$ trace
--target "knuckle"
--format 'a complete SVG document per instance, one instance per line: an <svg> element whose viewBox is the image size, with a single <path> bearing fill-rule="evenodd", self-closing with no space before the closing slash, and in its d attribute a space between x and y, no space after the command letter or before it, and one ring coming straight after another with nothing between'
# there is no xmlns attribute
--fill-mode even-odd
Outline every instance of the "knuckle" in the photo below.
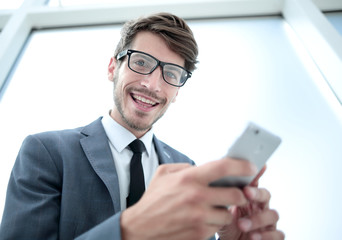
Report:
<svg viewBox="0 0 342 240"><path fill-rule="evenodd" d="M277 211L273 209L270 210L270 214L271 214L273 219L276 221L280 220L279 219L279 215Z"/></svg>
<svg viewBox="0 0 342 240"><path fill-rule="evenodd" d="M195 204L200 203L205 201L205 196L202 191L198 188L195 188L195 187L188 191L185 197L185 202L192 205Z"/></svg>
<svg viewBox="0 0 342 240"><path fill-rule="evenodd" d="M246 199L243 193L240 189L236 188L232 188L230 192L229 191L229 196L232 202L231 204L238 205L244 205L246 203Z"/></svg>
<svg viewBox="0 0 342 240"><path fill-rule="evenodd" d="M167 173L168 166L167 165L163 165L163 164L159 166L158 167L156 173L156 175L165 175L163 174Z"/></svg>
<svg viewBox="0 0 342 240"><path fill-rule="evenodd" d="M196 188L193 192L192 195L193 199L199 202L201 202L205 200L206 199L206 195L204 193L200 188Z"/></svg>
<svg viewBox="0 0 342 240"><path fill-rule="evenodd" d="M180 175L178 179L179 183L183 185L185 185L193 182L193 178L192 175L188 174L188 172L185 173Z"/></svg>
<svg viewBox="0 0 342 240"><path fill-rule="evenodd" d="M194 225L196 228L200 228L198 230L202 229L203 225L204 225L206 220L206 215L204 210L203 212L203 210L199 208L200 209L196 209L194 213L190 215L190 220Z"/></svg>
<svg viewBox="0 0 342 240"><path fill-rule="evenodd" d="M267 189L263 188L262 189L262 190L265 200L269 201L271 198L271 194Z"/></svg>
<svg viewBox="0 0 342 240"><path fill-rule="evenodd" d="M285 239L285 235L282 231L278 230L274 230L276 231L265 231L261 233L262 235L262 239L276 239L283 240Z"/></svg>
<svg viewBox="0 0 342 240"><path fill-rule="evenodd" d="M270 192L267 189L263 188L257 188L255 192L256 196L255 198L259 200L257 201L268 202L270 200L271 196Z"/></svg>

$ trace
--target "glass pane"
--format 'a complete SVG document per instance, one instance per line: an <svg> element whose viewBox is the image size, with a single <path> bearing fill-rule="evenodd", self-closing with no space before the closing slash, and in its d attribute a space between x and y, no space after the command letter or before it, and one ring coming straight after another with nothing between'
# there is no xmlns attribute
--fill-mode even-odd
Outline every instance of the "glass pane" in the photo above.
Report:
<svg viewBox="0 0 342 240"><path fill-rule="evenodd" d="M200 51L198 68L184 87L180 89L177 101L170 107L169 111L155 126L156 136L183 152L200 164L222 157L248 121L253 121L280 135L283 141L280 147L270 159L267 171L259 184L271 190L272 196L271 206L279 211L281 218L279 226L291 240L314 239L337 239L340 234L340 221L338 217L342 215L342 192L338 191L342 177L342 152L341 145L342 139L341 108L325 83L324 79L292 30L280 16L266 18L238 18L222 20L196 21L189 22L198 41ZM107 79L107 67L119 37L119 26L106 26L104 27L78 28L38 31L33 33L13 74L0 103L0 167L1 171L0 178L1 207L2 207L9 175L19 148L24 137L29 134L43 131L82 126L107 113L112 106L112 84ZM301 225L293 219L301 218ZM317 219L330 219L326 221L317 221Z"/></svg>
<svg viewBox="0 0 342 240"><path fill-rule="evenodd" d="M28 134L53 129L68 128L86 124L101 115L105 114L111 108L112 96L112 84L107 79L107 67L119 37L119 26L106 26L104 27L60 29L33 32L20 58L5 92L0 100L0 133L1 185L0 213L2 217L2 210L6 187L12 166L23 138Z"/></svg>
<svg viewBox="0 0 342 240"><path fill-rule="evenodd" d="M330 22L335 28L339 33L342 37L342 12L333 12L329 13L325 13L325 15Z"/></svg>
<svg viewBox="0 0 342 240"><path fill-rule="evenodd" d="M109 4L113 4L111 3L128 5L135 4L141 4L141 0L50 0L49 2L49 6L58 6L60 5L65 6L86 5ZM175 3L180 2L178 3L192 2L196 2L199 0L166 0L162 1L158 0L147 0L142 3L147 4L152 4L171 3Z"/></svg>
<svg viewBox="0 0 342 240"><path fill-rule="evenodd" d="M20 7L24 1L25 0L4 0L0 1L0 10L3 9L15 9Z"/></svg>

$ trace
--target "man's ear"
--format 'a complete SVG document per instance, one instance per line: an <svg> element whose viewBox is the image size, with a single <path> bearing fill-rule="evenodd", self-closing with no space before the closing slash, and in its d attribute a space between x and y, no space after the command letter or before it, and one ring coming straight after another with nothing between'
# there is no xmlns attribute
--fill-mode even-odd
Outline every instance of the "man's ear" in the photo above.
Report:
<svg viewBox="0 0 342 240"><path fill-rule="evenodd" d="M117 63L115 58L113 56L110 60L108 67L108 79L109 81L113 81L114 78L114 74Z"/></svg>
<svg viewBox="0 0 342 240"><path fill-rule="evenodd" d="M172 103L176 102L176 99L178 95L179 89L178 89L175 96L172 101Z"/></svg>

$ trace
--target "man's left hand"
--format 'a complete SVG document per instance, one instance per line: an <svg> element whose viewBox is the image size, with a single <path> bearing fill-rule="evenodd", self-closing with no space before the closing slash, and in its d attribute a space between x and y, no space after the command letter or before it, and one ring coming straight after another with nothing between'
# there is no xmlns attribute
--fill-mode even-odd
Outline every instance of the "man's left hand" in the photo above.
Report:
<svg viewBox="0 0 342 240"><path fill-rule="evenodd" d="M265 170L265 167L250 185L245 187L243 191L246 197L250 202L244 206L236 207L238 206L232 206L228 209L232 214L234 219L232 223L221 228L218 233L221 240L249 240L270 239L277 240L286 238L283 232L277 229L277 223L279 219L279 215L276 211L269 208L269 203L271 196L269 191L265 189L257 187L258 183L258 180Z"/></svg>

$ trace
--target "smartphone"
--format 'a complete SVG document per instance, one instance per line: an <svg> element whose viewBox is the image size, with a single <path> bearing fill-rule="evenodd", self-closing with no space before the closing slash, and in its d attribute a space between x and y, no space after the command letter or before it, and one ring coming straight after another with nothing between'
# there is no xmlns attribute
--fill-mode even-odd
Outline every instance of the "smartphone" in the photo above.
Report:
<svg viewBox="0 0 342 240"><path fill-rule="evenodd" d="M250 122L244 131L241 135L229 149L227 155L232 158L246 160L254 163L257 167L259 171L262 169L266 162L273 153L281 143L281 138L261 127L254 123ZM249 184L256 176L227 176L210 183L210 186L219 187L235 187L242 188Z"/></svg>

